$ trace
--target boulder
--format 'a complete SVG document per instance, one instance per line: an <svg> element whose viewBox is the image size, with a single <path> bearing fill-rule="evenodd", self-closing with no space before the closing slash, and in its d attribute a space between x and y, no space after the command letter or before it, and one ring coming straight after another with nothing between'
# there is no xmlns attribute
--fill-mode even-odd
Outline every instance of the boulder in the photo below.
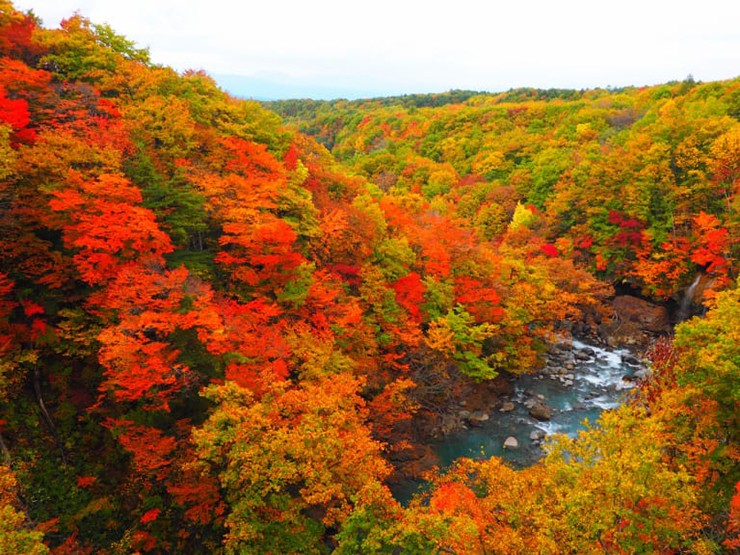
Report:
<svg viewBox="0 0 740 555"><path fill-rule="evenodd" d="M661 333L670 331L670 321L667 309L662 306L654 304L639 298L627 295L615 297L613 304L614 310L618 319L624 322L636 322L641 330L652 333Z"/></svg>
<svg viewBox="0 0 740 555"><path fill-rule="evenodd" d="M501 412L510 412L514 410L515 408L515 404L511 401L504 401L501 406L499 410Z"/></svg>
<svg viewBox="0 0 740 555"><path fill-rule="evenodd" d="M641 366L642 364L638 358L629 354L623 354L621 357L622 362L623 362L631 366Z"/></svg>
<svg viewBox="0 0 740 555"><path fill-rule="evenodd" d="M505 449L517 449L519 446L519 442L518 442L517 438L513 437L514 436L510 436L508 437L507 437L503 445L504 450Z"/></svg>
<svg viewBox="0 0 740 555"><path fill-rule="evenodd" d="M667 308L639 298L627 295L622 295L615 298L613 302L614 316L613 321L602 325L600 331L606 342L610 347L631 346L646 346L650 341L652 336L670 331L670 320Z"/></svg>
<svg viewBox="0 0 740 555"><path fill-rule="evenodd" d="M531 431L529 436L531 440L536 442L539 441L543 440L546 436L547 435L545 431L539 429L535 429Z"/></svg>
<svg viewBox="0 0 740 555"><path fill-rule="evenodd" d="M551 407L542 402L533 403L529 410L529 414L534 418L541 421L547 421L551 419L554 411Z"/></svg>
<svg viewBox="0 0 740 555"><path fill-rule="evenodd" d="M482 411L476 411L470 414L467 419L470 425L478 427L482 426L484 422L489 421L490 415Z"/></svg>

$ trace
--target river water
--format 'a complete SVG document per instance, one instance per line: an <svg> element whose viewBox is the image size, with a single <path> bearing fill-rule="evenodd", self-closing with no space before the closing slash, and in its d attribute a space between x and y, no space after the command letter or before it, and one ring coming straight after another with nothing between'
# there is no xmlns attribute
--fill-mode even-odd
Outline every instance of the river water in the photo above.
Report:
<svg viewBox="0 0 740 555"><path fill-rule="evenodd" d="M532 431L540 435L559 433L574 436L585 427L585 421L595 422L603 410L619 407L634 384L634 380L646 371L628 351L607 349L574 340L572 353L581 355L572 359L573 368L567 371L571 384L567 386L563 377L551 374L526 375L517 378L514 383L514 393L510 399L514 404L514 410L507 412L491 409L489 420L436 441L433 445L441 469L446 467L459 458L487 459L495 455L504 458L517 468L531 465L544 455L540 440L531 439ZM550 421L539 421L529 415L529 405L534 400L542 401L554 410ZM407 498L419 484L405 484L398 493L398 498ZM511 436L517 438L519 446L514 449L503 448L504 442Z"/></svg>

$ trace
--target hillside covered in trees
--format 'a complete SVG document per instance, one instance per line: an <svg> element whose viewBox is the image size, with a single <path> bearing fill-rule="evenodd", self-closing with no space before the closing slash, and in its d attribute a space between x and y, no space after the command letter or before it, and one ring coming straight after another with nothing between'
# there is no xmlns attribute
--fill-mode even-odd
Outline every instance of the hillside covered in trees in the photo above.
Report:
<svg viewBox="0 0 740 555"><path fill-rule="evenodd" d="M55 31L0 1L0 553L108 554L129 553L729 553L740 547L739 437L740 296L737 279L740 220L740 79L710 83L683 82L641 89L566 91L517 90L495 95L465 92L357 101L286 101L264 105L227 96L204 71L177 72L152 62L148 53L106 26L74 14ZM539 370L549 345L576 332L594 336L611 320L615 286L657 302L677 302L697 276L703 277L701 314L655 342L650 351L654 369L632 398L575 439L554 438L542 462L517 471L498 459L459 462L446 472L425 472L429 487L404 506L392 496L390 484L422 473L426 434L435 429L447 406L502 378Z"/></svg>

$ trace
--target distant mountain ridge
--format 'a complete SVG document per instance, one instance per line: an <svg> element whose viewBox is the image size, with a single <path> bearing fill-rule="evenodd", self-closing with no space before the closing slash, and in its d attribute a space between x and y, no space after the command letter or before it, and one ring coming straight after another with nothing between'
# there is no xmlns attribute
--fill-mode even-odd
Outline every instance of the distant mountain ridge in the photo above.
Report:
<svg viewBox="0 0 740 555"><path fill-rule="evenodd" d="M263 101L269 101L293 99L299 98L303 99L308 98L321 100L344 99L356 99L388 95L388 91L366 87L325 84L312 79L298 78L290 78L279 75L261 75L253 76L222 74L216 74L212 76L219 85L232 94L238 97Z"/></svg>

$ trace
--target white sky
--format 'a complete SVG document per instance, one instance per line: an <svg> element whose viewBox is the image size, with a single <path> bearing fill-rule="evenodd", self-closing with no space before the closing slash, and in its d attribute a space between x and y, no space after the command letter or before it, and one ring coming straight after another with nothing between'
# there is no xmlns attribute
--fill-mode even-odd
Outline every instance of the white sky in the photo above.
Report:
<svg viewBox="0 0 740 555"><path fill-rule="evenodd" d="M357 3L348 0L16 0L15 6L21 10L33 9L47 27L56 27L61 19L78 11L96 23L109 23L116 32L151 50L152 61L179 69L203 69L213 75L242 75L292 84L309 84L386 94L446 91L452 88L499 91L521 86L575 88L656 84L685 78L689 73L702 82L740 76L740 0L626 0L607 2L600 0L444 0L376 0Z"/></svg>

